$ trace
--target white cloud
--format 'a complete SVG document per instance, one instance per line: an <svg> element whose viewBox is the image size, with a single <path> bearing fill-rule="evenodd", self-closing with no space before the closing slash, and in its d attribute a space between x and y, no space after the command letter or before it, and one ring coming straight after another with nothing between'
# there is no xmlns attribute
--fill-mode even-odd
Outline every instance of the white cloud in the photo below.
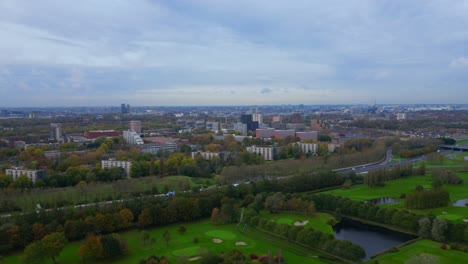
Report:
<svg viewBox="0 0 468 264"><path fill-rule="evenodd" d="M456 69L468 68L468 58L466 57L458 57L450 62L450 67Z"/></svg>

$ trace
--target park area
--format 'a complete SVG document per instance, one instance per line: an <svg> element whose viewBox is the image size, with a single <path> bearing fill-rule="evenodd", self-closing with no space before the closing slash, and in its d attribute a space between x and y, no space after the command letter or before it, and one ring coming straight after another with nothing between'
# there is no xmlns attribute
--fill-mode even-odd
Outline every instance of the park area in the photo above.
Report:
<svg viewBox="0 0 468 264"><path fill-rule="evenodd" d="M397 199L399 200L395 203L380 205L384 207L405 208L405 200L399 198L403 194L407 194L413 192L418 185L423 186L425 190L432 188L431 184L432 180L429 174L422 176L413 176L401 178L399 179L386 181L384 187L370 187L364 184L353 186L348 189L337 189L323 192L323 193L335 195L349 198L353 200L362 201L367 201L375 199L384 198L388 197ZM421 210L414 210L417 212L428 213L432 213L439 217L449 220L456 220L461 221L468 218L468 206L461 207L449 205L449 206L437 208ZM468 198L468 172L457 172L458 176L463 179L463 183L458 185L452 184L446 184L442 187L450 193L450 198L451 202Z"/></svg>
<svg viewBox="0 0 468 264"><path fill-rule="evenodd" d="M209 251L216 253L226 252L236 249L242 251L246 257L250 254L255 254L259 256L265 256L269 250L275 256L280 248L284 259L289 263L322 263L317 257L315 253L298 245L281 240L258 231L252 228L242 233L242 227L233 224L225 225L213 225L209 219L191 223L183 223L146 230L151 238L143 240L141 231L135 230L120 233L121 237L126 239L128 243L129 253L122 257L112 260L112 263L137 263L141 260L153 255L169 257L170 263L200 263L199 257ZM77 253L82 241L75 241L67 244L57 259L58 263L83 263L77 255ZM21 253L4 257L0 262L6 264L21 263L20 259ZM171 238L166 242L162 235L168 230ZM109 263L109 261L95 260L86 263ZM186 230L184 233L179 232L180 226L184 226ZM308 218L311 222L315 219Z"/></svg>
<svg viewBox="0 0 468 264"><path fill-rule="evenodd" d="M178 192L195 188L205 188L214 184L214 179L195 178L184 176L170 176L162 178L154 177L146 177L131 179L124 179L109 183L86 183L71 187L47 189L32 189L25 192L18 190L12 190L4 192L0 199L10 200L23 211L28 211L35 210L37 203L43 208L53 208L65 206L91 203L101 201L106 201L132 198L136 194L155 194L166 193L169 191L174 191Z"/></svg>
<svg viewBox="0 0 468 264"><path fill-rule="evenodd" d="M426 262L423 259L419 262L415 261L411 263L434 263L444 264L461 263L466 263L468 259L468 253L460 251L447 249L441 249L441 243L436 242L428 240L421 240L406 246L400 248L398 252L391 253L387 253L379 256L367 262L370 263L377 263L383 264L404 263L410 259L414 258L426 259ZM435 262L428 262L431 260L435 260Z"/></svg>

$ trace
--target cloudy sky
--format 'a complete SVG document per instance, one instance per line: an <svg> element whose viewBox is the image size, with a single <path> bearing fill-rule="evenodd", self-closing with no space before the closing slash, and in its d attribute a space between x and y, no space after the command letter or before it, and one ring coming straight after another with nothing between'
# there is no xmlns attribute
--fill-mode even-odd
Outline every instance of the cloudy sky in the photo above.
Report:
<svg viewBox="0 0 468 264"><path fill-rule="evenodd" d="M226 105L371 103L375 100L379 103L468 103L468 1L456 0L400 0L337 1L211 0L54 0L0 0L0 106L75 106L118 105L125 102L134 105Z"/></svg>

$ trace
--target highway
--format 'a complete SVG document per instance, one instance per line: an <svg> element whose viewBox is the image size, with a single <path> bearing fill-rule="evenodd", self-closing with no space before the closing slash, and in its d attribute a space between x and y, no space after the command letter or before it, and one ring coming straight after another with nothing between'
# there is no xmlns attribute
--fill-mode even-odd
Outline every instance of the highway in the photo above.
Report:
<svg viewBox="0 0 468 264"><path fill-rule="evenodd" d="M341 168L333 171L340 173L345 173L354 172L358 174L361 174L376 170L390 168L400 165L407 165L426 160L426 156L420 156L412 158L399 161L392 161L392 153L391 149L387 149L385 160L374 163L359 165L353 167Z"/></svg>

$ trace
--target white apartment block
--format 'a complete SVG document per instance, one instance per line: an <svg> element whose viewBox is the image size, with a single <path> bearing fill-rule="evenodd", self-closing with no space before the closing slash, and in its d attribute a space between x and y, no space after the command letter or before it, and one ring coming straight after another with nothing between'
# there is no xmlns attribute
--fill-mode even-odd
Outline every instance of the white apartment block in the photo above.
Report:
<svg viewBox="0 0 468 264"><path fill-rule="evenodd" d="M21 175L25 175L26 176L34 183L39 179L41 179L45 177L45 171L43 170L29 170L16 167L14 167L10 169L6 169L5 173L7 174L5 175L11 175L13 179L13 181L16 181Z"/></svg>
<svg viewBox="0 0 468 264"><path fill-rule="evenodd" d="M123 132L123 137L126 142L131 145L143 145L144 143L142 139L139 134L133 131L128 130Z"/></svg>
<svg viewBox="0 0 468 264"><path fill-rule="evenodd" d="M101 167L104 168L109 168L118 167L122 168L126 171L127 177L130 177L130 173L132 164L132 162L128 161L122 161L111 159L107 160L102 160L101 163Z"/></svg>
<svg viewBox="0 0 468 264"><path fill-rule="evenodd" d="M212 159L214 157L222 158L220 152L203 152L199 151L197 152L192 152L191 156L195 159L198 155L200 155L204 158L208 160Z"/></svg>
<svg viewBox="0 0 468 264"><path fill-rule="evenodd" d="M252 146L246 148L248 152L255 153L260 155L266 160L273 160L274 158L274 156L277 152L277 148L273 147L260 147Z"/></svg>
<svg viewBox="0 0 468 264"><path fill-rule="evenodd" d="M298 141L297 145L299 145L303 153L307 154L308 153L313 154L311 155L315 155L317 154L318 144L314 143L299 143Z"/></svg>

